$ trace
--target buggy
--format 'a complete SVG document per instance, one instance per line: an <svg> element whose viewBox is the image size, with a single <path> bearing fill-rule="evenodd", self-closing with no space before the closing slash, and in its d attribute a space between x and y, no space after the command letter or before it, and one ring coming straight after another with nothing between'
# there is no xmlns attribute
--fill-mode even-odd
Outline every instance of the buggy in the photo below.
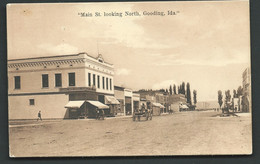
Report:
<svg viewBox="0 0 260 164"><path fill-rule="evenodd" d="M137 121L136 120L140 121L141 119L141 117L145 117L146 122L148 120L152 120L152 109L142 109L137 111L135 113L134 111L133 117L133 121Z"/></svg>

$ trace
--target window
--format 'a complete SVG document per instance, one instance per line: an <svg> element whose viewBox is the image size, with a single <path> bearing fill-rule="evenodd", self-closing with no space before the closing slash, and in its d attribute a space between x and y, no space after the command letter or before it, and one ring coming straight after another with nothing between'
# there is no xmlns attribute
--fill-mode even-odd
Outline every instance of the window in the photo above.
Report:
<svg viewBox="0 0 260 164"><path fill-rule="evenodd" d="M43 74L42 77L42 88L44 88L49 87L48 74Z"/></svg>
<svg viewBox="0 0 260 164"><path fill-rule="evenodd" d="M108 78L106 78L106 88L108 91Z"/></svg>
<svg viewBox="0 0 260 164"><path fill-rule="evenodd" d="M100 76L98 74L97 79L97 83L99 89L100 87Z"/></svg>
<svg viewBox="0 0 260 164"><path fill-rule="evenodd" d="M21 87L20 76L16 76L14 77L15 85L15 89L20 89Z"/></svg>
<svg viewBox="0 0 260 164"><path fill-rule="evenodd" d="M70 73L68 74L69 78L69 86L75 86L75 73Z"/></svg>
<svg viewBox="0 0 260 164"><path fill-rule="evenodd" d="M110 77L110 90L112 90L112 79Z"/></svg>
<svg viewBox="0 0 260 164"><path fill-rule="evenodd" d="M91 73L88 73L88 85L91 86Z"/></svg>
<svg viewBox="0 0 260 164"><path fill-rule="evenodd" d="M55 87L61 87L62 85L62 78L61 74L55 74Z"/></svg>
<svg viewBox="0 0 260 164"><path fill-rule="evenodd" d="M96 81L95 74L93 74L93 86L96 86Z"/></svg>
<svg viewBox="0 0 260 164"><path fill-rule="evenodd" d="M105 89L105 78L103 76L102 79L103 89Z"/></svg>
<svg viewBox="0 0 260 164"><path fill-rule="evenodd" d="M33 99L29 99L29 105L35 105L35 100Z"/></svg>

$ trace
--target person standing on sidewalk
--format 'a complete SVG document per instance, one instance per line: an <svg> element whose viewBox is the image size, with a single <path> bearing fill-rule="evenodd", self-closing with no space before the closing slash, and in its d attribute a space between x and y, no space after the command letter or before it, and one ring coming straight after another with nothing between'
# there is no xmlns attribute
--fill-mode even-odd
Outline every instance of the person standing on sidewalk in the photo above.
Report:
<svg viewBox="0 0 260 164"><path fill-rule="evenodd" d="M41 110L40 112L39 110L38 115L37 121L40 119L42 122L41 114Z"/></svg>
<svg viewBox="0 0 260 164"><path fill-rule="evenodd" d="M99 117L99 111L97 107L96 109L96 118L98 121Z"/></svg>

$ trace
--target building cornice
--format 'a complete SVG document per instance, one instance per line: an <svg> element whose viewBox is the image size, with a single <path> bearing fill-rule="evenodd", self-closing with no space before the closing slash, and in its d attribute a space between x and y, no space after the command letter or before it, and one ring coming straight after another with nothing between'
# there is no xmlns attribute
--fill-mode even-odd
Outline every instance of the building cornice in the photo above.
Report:
<svg viewBox="0 0 260 164"><path fill-rule="evenodd" d="M8 71L8 73L15 73L30 72L39 72L52 71L56 71L58 72L60 70L64 70L79 69L86 69L95 71L101 73L112 76L115 74L113 73L106 72L96 69L89 67L83 66L81 67L74 67L58 68L46 68L38 69L24 70L20 70Z"/></svg>
<svg viewBox="0 0 260 164"><path fill-rule="evenodd" d="M8 64L8 68L15 68L30 67L45 66L60 65L71 64L75 64L84 63L84 58L79 58L81 59L72 59L56 60L42 61L28 62L12 63Z"/></svg>
<svg viewBox="0 0 260 164"><path fill-rule="evenodd" d="M69 57L73 57L81 55L79 54L73 54L69 55L65 55L53 56L46 56L40 57L30 58L26 58L14 59L10 59L7 61L16 61L29 60L40 59L55 58Z"/></svg>
<svg viewBox="0 0 260 164"><path fill-rule="evenodd" d="M113 70L113 65L106 62L99 62L98 59L95 58L85 53L78 53L80 54L72 55L66 55L56 56L42 57L32 58L14 59L8 60L8 68L15 68L30 67L45 66L58 65L62 65L69 64L67 65L75 64L86 63L87 62L98 65L107 69ZM69 59L67 57L74 57Z"/></svg>

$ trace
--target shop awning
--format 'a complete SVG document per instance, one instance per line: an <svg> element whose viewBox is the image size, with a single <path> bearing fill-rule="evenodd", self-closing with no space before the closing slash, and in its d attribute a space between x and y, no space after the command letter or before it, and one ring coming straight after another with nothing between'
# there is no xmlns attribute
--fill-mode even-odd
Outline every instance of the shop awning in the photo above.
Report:
<svg viewBox="0 0 260 164"><path fill-rule="evenodd" d="M162 104L158 103L153 103L153 107L154 106L162 108L165 108Z"/></svg>
<svg viewBox="0 0 260 164"><path fill-rule="evenodd" d="M113 96L105 96L105 104L120 104L120 102Z"/></svg>
<svg viewBox="0 0 260 164"><path fill-rule="evenodd" d="M109 109L109 106L106 105L98 101L89 101L91 100L87 101L89 103L93 105L94 106L95 106L100 109Z"/></svg>
<svg viewBox="0 0 260 164"><path fill-rule="evenodd" d="M83 105L85 101L69 101L68 104L65 105L65 108L79 108Z"/></svg>
<svg viewBox="0 0 260 164"><path fill-rule="evenodd" d="M180 108L184 109L188 109L189 107L186 105L180 105Z"/></svg>

